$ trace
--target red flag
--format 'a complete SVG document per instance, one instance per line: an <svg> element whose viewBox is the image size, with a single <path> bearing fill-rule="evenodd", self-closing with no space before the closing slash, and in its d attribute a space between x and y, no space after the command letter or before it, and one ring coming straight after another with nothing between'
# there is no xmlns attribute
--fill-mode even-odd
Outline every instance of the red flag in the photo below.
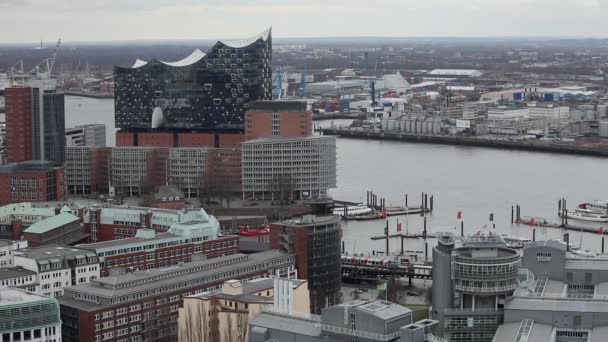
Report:
<svg viewBox="0 0 608 342"><path fill-rule="evenodd" d="M604 232L603 227L604 226L600 227L598 232L600 236L603 236Z"/></svg>
<svg viewBox="0 0 608 342"><path fill-rule="evenodd" d="M460 220L462 219L462 213L460 210L457 214L457 219Z"/></svg>
<svg viewBox="0 0 608 342"><path fill-rule="evenodd" d="M401 232L402 230L402 228L401 223L397 223L397 232Z"/></svg>
<svg viewBox="0 0 608 342"><path fill-rule="evenodd" d="M531 218L529 222L529 224L532 228L535 224L535 222L534 218Z"/></svg>
<svg viewBox="0 0 608 342"><path fill-rule="evenodd" d="M382 217L385 218L387 217L387 210L386 209L382 211Z"/></svg>

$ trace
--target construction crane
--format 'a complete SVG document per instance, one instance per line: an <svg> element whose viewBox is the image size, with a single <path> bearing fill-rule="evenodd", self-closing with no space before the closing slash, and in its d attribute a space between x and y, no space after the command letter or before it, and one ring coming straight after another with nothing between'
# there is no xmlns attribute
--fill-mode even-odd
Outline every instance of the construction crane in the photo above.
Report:
<svg viewBox="0 0 608 342"><path fill-rule="evenodd" d="M16 76L20 78L23 78L24 71L23 64L23 60L21 59L12 66L10 67L8 71L9 83L11 87L15 85L15 80Z"/></svg>
<svg viewBox="0 0 608 342"><path fill-rule="evenodd" d="M364 52L367 74L369 82L369 86L371 95L371 106L374 107L376 106L375 82L375 79L371 75L370 69L368 52ZM377 69L377 65L376 63L376 67Z"/></svg>
<svg viewBox="0 0 608 342"><path fill-rule="evenodd" d="M300 93L300 97L304 98L305 97L306 83L306 79L307 71L308 67L306 62L304 66L304 70L301 74L300 84L299 89Z"/></svg>
<svg viewBox="0 0 608 342"><path fill-rule="evenodd" d="M55 63L56 59L61 43L61 38L59 38L54 51L50 58L46 58L36 66L30 70L29 74L33 75L39 79L47 79L51 78L52 71Z"/></svg>

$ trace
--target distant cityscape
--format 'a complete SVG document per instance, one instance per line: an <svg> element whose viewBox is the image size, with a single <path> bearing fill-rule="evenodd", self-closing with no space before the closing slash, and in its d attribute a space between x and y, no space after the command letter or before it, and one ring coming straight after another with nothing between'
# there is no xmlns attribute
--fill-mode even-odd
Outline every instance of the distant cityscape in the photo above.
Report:
<svg viewBox="0 0 608 342"><path fill-rule="evenodd" d="M608 221L608 201L596 200L574 205L561 198L556 211L558 220L522 215L519 204L512 205L510 222L529 228L533 238L498 233L493 211L484 227L465 225L461 211L454 215L457 226L432 229L431 218L444 205L432 193L403 199L395 205L373 191L374 181L391 171L408 178L408 170L386 170L385 165L364 165L381 170L364 184L355 184L365 199L333 198L342 176L339 167L343 158L354 158L360 165L371 164L361 152L344 153L339 144L348 138L533 151L543 153L608 156L608 46L603 39L593 43L551 40L462 42L448 44L442 40L390 39L273 41L271 28L251 38L151 50L136 44L122 50L109 45L113 57L103 60L96 49L59 40L53 48L38 47L35 54L10 46L0 59L0 341L104 341L263 342L286 341L515 342L538 341L563 342L602 341L608 338L607 304L608 259L604 251L604 223ZM67 126L69 101L89 99L113 103L114 117ZM601 241L601 252L583 247L583 233ZM354 221L366 226L363 236L347 231ZM378 239L386 248L362 246ZM131 60L138 47L142 48L140 59ZM347 249L345 233L356 245ZM114 145L106 139L116 129ZM550 239L548 228L560 235Z"/></svg>

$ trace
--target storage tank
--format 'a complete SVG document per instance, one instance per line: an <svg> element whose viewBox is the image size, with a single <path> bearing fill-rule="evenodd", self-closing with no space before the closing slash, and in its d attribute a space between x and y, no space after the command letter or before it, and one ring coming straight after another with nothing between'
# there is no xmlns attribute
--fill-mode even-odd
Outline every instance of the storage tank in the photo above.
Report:
<svg viewBox="0 0 608 342"><path fill-rule="evenodd" d="M423 122L424 121L420 120L416 122L416 133L422 133L423 126Z"/></svg>
<svg viewBox="0 0 608 342"><path fill-rule="evenodd" d="M381 123L382 130L386 131L388 128L388 121L390 120L386 119L383 119Z"/></svg>
<svg viewBox="0 0 608 342"><path fill-rule="evenodd" d="M407 119L406 121L406 119L402 119L401 121L400 119L399 126L399 131L402 132L406 132Z"/></svg>

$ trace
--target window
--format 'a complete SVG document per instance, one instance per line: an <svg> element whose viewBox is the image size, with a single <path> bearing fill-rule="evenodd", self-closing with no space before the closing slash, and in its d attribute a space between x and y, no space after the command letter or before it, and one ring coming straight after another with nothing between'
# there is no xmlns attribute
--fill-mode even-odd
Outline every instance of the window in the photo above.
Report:
<svg viewBox="0 0 608 342"><path fill-rule="evenodd" d="M540 262L550 262L552 257L552 253L550 252L537 252L537 261Z"/></svg>

